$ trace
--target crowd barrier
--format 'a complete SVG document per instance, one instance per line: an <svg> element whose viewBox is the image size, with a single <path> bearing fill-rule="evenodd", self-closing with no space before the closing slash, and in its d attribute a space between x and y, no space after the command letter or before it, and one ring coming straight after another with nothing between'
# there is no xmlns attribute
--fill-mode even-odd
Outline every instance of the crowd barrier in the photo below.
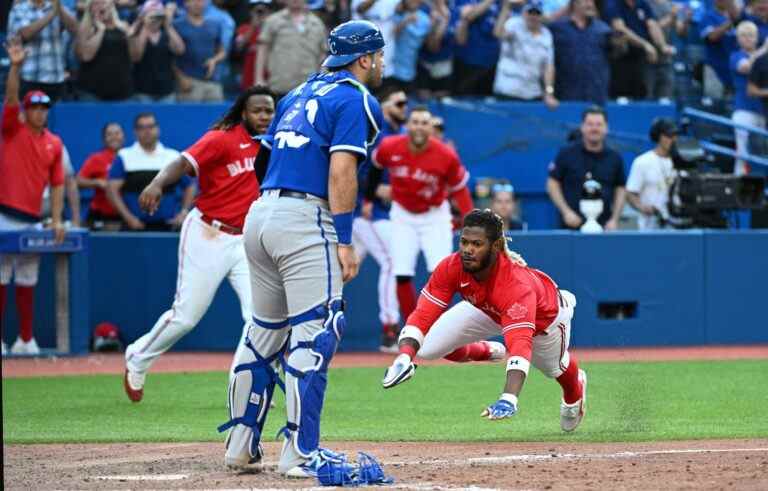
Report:
<svg viewBox="0 0 768 491"><path fill-rule="evenodd" d="M761 315L768 269L768 231L686 231L662 233L619 232L602 235L587 235L562 231L513 234L512 248L521 252L532 266L543 270L578 297L573 332L573 345L583 347L657 346L768 343L768 330ZM178 234L91 234L86 269L88 273L88 292L76 292L73 296L84 300L88 313L78 312L81 322L70 322L76 344L71 345L72 352L84 352L92 328L97 322L108 321L118 325L125 340L130 342L151 328L158 316L172 304L176 280ZM367 258L358 277L345 288L349 325L340 349L346 351L370 351L378 348L380 333L376 300L377 266ZM223 285L199 326L176 345L177 350L198 351L233 351L243 325L235 295L229 285ZM43 261L37 297L35 326L37 339L43 347L55 347L53 261L47 257ZM4 331L5 342L14 341L17 327L12 297ZM427 275L421 263L416 284L423 285Z"/></svg>

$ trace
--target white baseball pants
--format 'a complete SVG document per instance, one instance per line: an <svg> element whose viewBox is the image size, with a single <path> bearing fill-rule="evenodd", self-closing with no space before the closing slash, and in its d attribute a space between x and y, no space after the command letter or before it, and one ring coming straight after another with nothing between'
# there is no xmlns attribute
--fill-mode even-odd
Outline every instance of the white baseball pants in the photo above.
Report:
<svg viewBox="0 0 768 491"><path fill-rule="evenodd" d="M399 308L396 293L396 285L392 257L390 253L392 232L392 224L390 220L380 220L372 221L358 216L353 223L352 243L361 263L369 252L379 266L378 291L379 319L383 325L400 323Z"/></svg>
<svg viewBox="0 0 768 491"><path fill-rule="evenodd" d="M200 212L195 208L188 215L182 225L178 253L179 257L176 292L171 309L162 314L150 331L126 348L126 362L129 370L143 373L149 370L153 362L196 326L209 307L217 290L224 279L228 279L239 299L242 318L247 323L251 318L251 291L248 265L245 254L242 235L230 235L212 227L202 221ZM237 340L232 340L233 348ZM240 339L244 336L245 328Z"/></svg>
<svg viewBox="0 0 768 491"><path fill-rule="evenodd" d="M428 271L433 271L441 260L451 254L453 247L453 238L450 208L448 202L444 201L440 207L434 207L424 213L417 214L409 212L394 201L390 212L390 219L392 223L392 233L391 250L394 266L394 276L414 276L419 252L423 251Z"/></svg>
<svg viewBox="0 0 768 491"><path fill-rule="evenodd" d="M39 272L40 256L37 254L0 254L0 284L5 285L10 284L12 277L17 285L31 287L37 284ZM7 231L29 229L41 229L42 225L21 221L0 212L0 230Z"/></svg>
<svg viewBox="0 0 768 491"><path fill-rule="evenodd" d="M429 360L442 358L460 347L501 334L500 326L482 311L466 301L461 301L443 314L435 323L427 334L417 356ZM557 378L566 370L570 362L570 356L568 352L572 319L576 302L575 296L567 290L560 290L562 300L558 315L543 334L534 336L531 363L547 377Z"/></svg>

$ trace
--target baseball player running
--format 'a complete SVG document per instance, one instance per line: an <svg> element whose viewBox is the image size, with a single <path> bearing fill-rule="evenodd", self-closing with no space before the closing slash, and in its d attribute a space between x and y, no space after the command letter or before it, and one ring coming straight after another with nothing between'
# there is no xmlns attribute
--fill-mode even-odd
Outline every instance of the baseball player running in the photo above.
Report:
<svg viewBox="0 0 768 491"><path fill-rule="evenodd" d="M387 169L390 174L393 201L390 216L392 223L392 234L391 249L397 285L396 289L402 317L406 320L416 305L416 293L412 282L419 253L423 251L428 269L431 273L440 261L452 252L453 240L450 206L446 198L451 198L463 217L472 209L472 198L466 186L469 175L453 149L432 136L431 113L425 106L412 108L406 124L407 134L384 138L374 153L367 192L369 199L373 197L380 181L381 169Z"/></svg>
<svg viewBox="0 0 768 491"><path fill-rule="evenodd" d="M351 244L353 213L357 199L357 166L367 158L367 148L374 143L382 123L381 108L366 88L380 85L384 42L379 28L367 21L351 21L334 28L329 35L330 56L322 63L326 71L316 74L287 94L279 103L276 115L262 146L271 148L261 198L250 207L245 224L245 247L250 269L253 298L253 318L243 348L235 354L235 374L229 386L230 421L220 427L221 431L229 429L224 463L233 468L260 461L263 453L259 441L277 378L274 365L281 359L285 373L287 422L283 430L285 438L277 470L290 477L314 477L325 462L338 460L338 455L319 447L321 416L329 366L345 328L341 286L356 275L359 263Z"/></svg>
<svg viewBox="0 0 768 491"><path fill-rule="evenodd" d="M358 181L361 185L358 192L358 202L353 223L352 243L361 263L369 252L379 266L378 293L379 317L382 327L382 334L380 348L381 352L398 353L397 340L400 329L400 321L391 253L392 226L389 217L391 202L391 190L388 173L385 171L374 198L369 206L364 207L368 165L360 170ZM381 133L381 137L400 134L407 110L407 96L401 89L392 88L380 96L384 123ZM366 210L365 216L362 209Z"/></svg>
<svg viewBox="0 0 768 491"><path fill-rule="evenodd" d="M268 88L252 87L241 94L223 117L201 138L158 174L139 196L140 206L151 214L157 209L164 188L178 181L185 173L198 177L199 192L194 207L185 219L181 228L176 292L171 309L162 314L150 331L126 348L125 392L134 403L142 399L146 374L155 360L195 326L207 310L220 284L226 277L239 297L243 319L247 322L251 319L251 289L243 242L242 227L249 206L259 195L259 169L253 170L260 144L253 136L266 132L274 114L274 99Z"/></svg>
<svg viewBox="0 0 768 491"><path fill-rule="evenodd" d="M459 251L446 258L440 263L422 292L416 309L408 319L399 339L400 354L386 372L382 383L385 388L390 388L411 378L415 370L413 359L417 354L424 359L436 359L442 357L457 362L496 360L508 355L505 387L498 401L487 407L480 415L490 420L505 419L517 413L519 395L532 363L546 376L556 379L564 392L559 414L563 431L574 431L585 415L587 379L585 372L579 368L575 358L568 352L571 325L576 299L569 291L559 289L552 279L541 271L527 267L520 256L506 248L501 217L488 210L481 211L476 209L466 216L460 238ZM464 300L448 310L451 298L458 292ZM500 334L504 337L504 345L482 340Z"/></svg>

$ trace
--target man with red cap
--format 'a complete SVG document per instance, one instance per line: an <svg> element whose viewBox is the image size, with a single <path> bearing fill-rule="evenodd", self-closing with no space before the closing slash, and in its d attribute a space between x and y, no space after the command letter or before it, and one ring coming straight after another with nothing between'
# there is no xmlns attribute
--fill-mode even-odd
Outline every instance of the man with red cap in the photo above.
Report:
<svg viewBox="0 0 768 491"><path fill-rule="evenodd" d="M9 41L8 54L11 64L7 79L5 99L2 112L2 138L0 142L0 230L15 230L39 227L43 193L47 185L51 187L52 228L57 242L62 242L65 232L62 221L64 173L62 163L62 142L58 137L46 129L50 98L42 91L30 91L23 98L24 114L20 113L19 96L19 72L25 57L25 52L18 38ZM39 256L31 254L1 254L0 259L0 323L5 310L6 290L13 276L15 280L17 309L20 321L19 337L11 349L12 353L39 355L39 349L32 333L33 317L33 290L38 278ZM6 345L3 341L2 348L6 354Z"/></svg>

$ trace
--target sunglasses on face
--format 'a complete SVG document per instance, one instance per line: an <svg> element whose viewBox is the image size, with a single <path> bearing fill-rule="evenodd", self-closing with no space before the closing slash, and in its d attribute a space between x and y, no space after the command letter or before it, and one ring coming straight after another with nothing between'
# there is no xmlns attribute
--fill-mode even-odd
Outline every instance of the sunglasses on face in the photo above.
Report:
<svg viewBox="0 0 768 491"><path fill-rule="evenodd" d="M510 192L510 193L514 192L514 189L512 185L507 183L496 183L498 184L494 184L491 188L492 193L506 192Z"/></svg>
<svg viewBox="0 0 768 491"><path fill-rule="evenodd" d="M29 100L29 104L35 104L50 105L51 101L49 97L46 95L33 95Z"/></svg>
<svg viewBox="0 0 768 491"><path fill-rule="evenodd" d="M527 11L527 13L530 15L538 16L542 15L542 12L539 11L534 9L532 9Z"/></svg>
<svg viewBox="0 0 768 491"><path fill-rule="evenodd" d="M407 106L407 100L400 100L402 101L397 101L393 103L393 105L399 108L403 108Z"/></svg>
<svg viewBox="0 0 768 491"><path fill-rule="evenodd" d="M156 127L156 124L143 124L141 125L136 125L136 129L139 130L152 129Z"/></svg>

